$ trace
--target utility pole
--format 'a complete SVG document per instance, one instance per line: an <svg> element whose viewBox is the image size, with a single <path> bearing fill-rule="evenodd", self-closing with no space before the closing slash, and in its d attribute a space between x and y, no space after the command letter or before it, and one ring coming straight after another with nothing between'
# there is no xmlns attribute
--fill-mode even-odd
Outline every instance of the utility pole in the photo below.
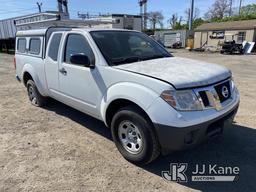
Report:
<svg viewBox="0 0 256 192"><path fill-rule="evenodd" d="M140 14L142 18L141 25L143 29L146 29L147 27L147 1L149 0L139 0L140 12Z"/></svg>
<svg viewBox="0 0 256 192"><path fill-rule="evenodd" d="M230 7L229 16L231 17L232 16L232 12L233 0L230 0Z"/></svg>
<svg viewBox="0 0 256 192"><path fill-rule="evenodd" d="M192 30L193 26L193 22L194 12L194 0L191 0L190 16L189 26L189 30Z"/></svg>
<svg viewBox="0 0 256 192"><path fill-rule="evenodd" d="M39 12L40 14L42 11L42 3L37 2L37 4Z"/></svg>
<svg viewBox="0 0 256 192"><path fill-rule="evenodd" d="M239 15L241 15L242 2L242 0L240 0L239 9Z"/></svg>
<svg viewBox="0 0 256 192"><path fill-rule="evenodd" d="M140 11L141 21L141 29L143 29L144 18L143 15L143 1L139 0Z"/></svg>
<svg viewBox="0 0 256 192"><path fill-rule="evenodd" d="M57 0L58 6L58 11L61 18L62 19L69 19L68 3L68 0Z"/></svg>
<svg viewBox="0 0 256 192"><path fill-rule="evenodd" d="M144 29L147 29L147 15L148 17L147 12L147 0L144 0Z"/></svg>

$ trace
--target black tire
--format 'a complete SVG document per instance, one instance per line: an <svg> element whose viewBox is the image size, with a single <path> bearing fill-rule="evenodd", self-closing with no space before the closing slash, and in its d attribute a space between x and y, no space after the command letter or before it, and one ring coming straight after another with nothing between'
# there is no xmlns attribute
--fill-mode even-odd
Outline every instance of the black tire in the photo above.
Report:
<svg viewBox="0 0 256 192"><path fill-rule="evenodd" d="M28 96L30 101L33 105L37 107L41 107L45 105L47 102L47 98L41 95L38 90L33 80L28 80L26 85L27 89Z"/></svg>
<svg viewBox="0 0 256 192"><path fill-rule="evenodd" d="M149 119L144 115L143 111L133 106L129 106L121 109L115 114L112 120L111 125L111 131L113 139L119 151L125 159L135 164L147 164L151 162L157 158L160 154L160 149L159 144L153 129L153 125ZM139 130L139 134L141 134L136 137L141 139L141 148L138 152L134 154L133 152L129 151L128 146L124 146L119 135L120 133L120 126L125 122L132 122L133 125Z"/></svg>

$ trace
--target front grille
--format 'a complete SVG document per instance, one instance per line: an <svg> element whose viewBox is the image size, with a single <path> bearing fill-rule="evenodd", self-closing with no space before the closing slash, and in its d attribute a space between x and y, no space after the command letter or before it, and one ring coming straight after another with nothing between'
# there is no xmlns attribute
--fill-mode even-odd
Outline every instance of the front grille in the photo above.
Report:
<svg viewBox="0 0 256 192"><path fill-rule="evenodd" d="M221 83L203 88L199 88L194 90L200 100L205 108L215 108L216 110L220 110L229 102L224 102L229 100L232 96L231 89L230 80L228 80Z"/></svg>
<svg viewBox="0 0 256 192"><path fill-rule="evenodd" d="M225 102L227 100L231 97L230 83L231 82L227 81L214 87L219 97L221 103ZM223 89L224 89L228 90L226 92L226 96L225 93L223 93Z"/></svg>

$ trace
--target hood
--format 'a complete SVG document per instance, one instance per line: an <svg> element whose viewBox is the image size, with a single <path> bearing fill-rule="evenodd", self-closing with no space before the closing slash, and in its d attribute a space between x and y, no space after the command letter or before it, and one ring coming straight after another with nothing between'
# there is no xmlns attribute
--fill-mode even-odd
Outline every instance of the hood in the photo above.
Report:
<svg viewBox="0 0 256 192"><path fill-rule="evenodd" d="M114 66L114 68L120 69L145 75L162 80L168 82L173 85L177 89L197 87L210 85L228 78L231 77L231 72L226 68L218 65L190 59L177 57L171 57L169 58L164 58L133 63L129 64L125 64L117 66Z"/></svg>

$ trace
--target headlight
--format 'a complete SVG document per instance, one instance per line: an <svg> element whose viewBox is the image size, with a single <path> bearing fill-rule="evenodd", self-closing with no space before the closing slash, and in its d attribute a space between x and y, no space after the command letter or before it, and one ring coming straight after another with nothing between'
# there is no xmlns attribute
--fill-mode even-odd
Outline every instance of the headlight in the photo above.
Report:
<svg viewBox="0 0 256 192"><path fill-rule="evenodd" d="M232 95L234 94L239 96L239 92L236 86L235 85L233 77L232 80L230 82L231 91Z"/></svg>
<svg viewBox="0 0 256 192"><path fill-rule="evenodd" d="M161 95L161 98L174 108L181 111L194 111L203 110L203 107L201 103L195 94L192 90L176 91L166 90L168 91L164 91Z"/></svg>

